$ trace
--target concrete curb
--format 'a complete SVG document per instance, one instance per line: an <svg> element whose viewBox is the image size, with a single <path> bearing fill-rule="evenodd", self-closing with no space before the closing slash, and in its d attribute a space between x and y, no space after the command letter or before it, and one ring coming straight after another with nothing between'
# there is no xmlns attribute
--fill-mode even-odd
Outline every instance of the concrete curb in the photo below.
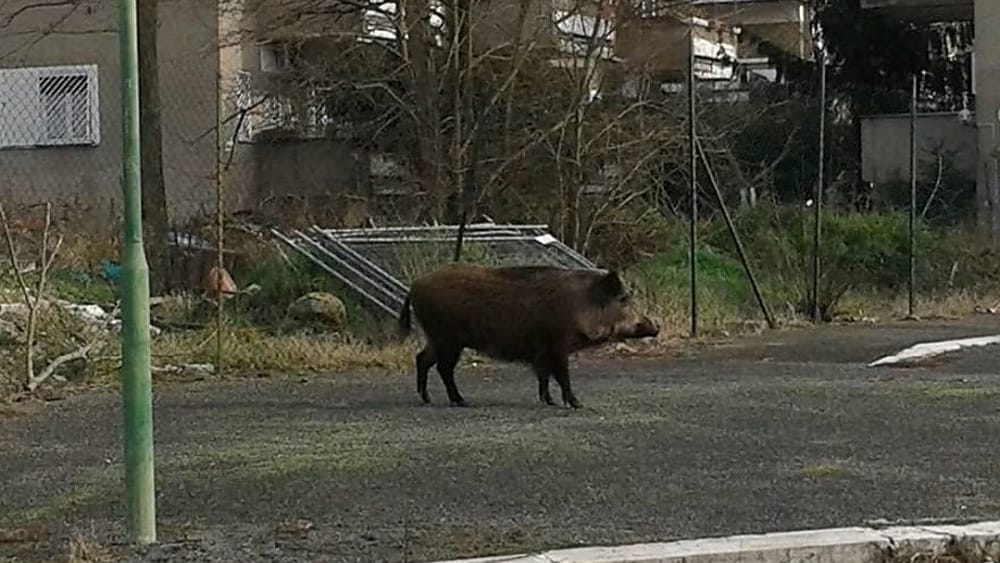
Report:
<svg viewBox="0 0 1000 563"><path fill-rule="evenodd" d="M611 547L573 548L534 554L523 554L436 562L443 563L789 563L888 563L894 554L941 553L953 545L961 545L966 549L987 550L994 559L981 559L994 562L1000 552L1000 520L960 526L954 525L902 526L881 529L856 527L686 540L664 543L640 544Z"/></svg>

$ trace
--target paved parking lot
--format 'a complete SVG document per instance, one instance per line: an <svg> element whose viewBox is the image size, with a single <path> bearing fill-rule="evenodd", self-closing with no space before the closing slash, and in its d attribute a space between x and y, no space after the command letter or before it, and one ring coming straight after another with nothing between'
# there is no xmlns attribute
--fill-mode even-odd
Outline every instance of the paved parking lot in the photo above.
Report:
<svg viewBox="0 0 1000 563"><path fill-rule="evenodd" d="M678 357L614 360L579 359L571 369L583 411L544 407L537 402L534 379L525 368L501 365L459 369L458 381L472 408L448 408L439 379L432 379L433 407L419 406L411 374L340 374L308 379L280 378L157 387L155 406L159 533L162 544L132 561L414 561L590 544L622 543L857 524L873 519L1000 518L1000 378L996 347L968 350L920 368L867 368L865 363L920 341L1000 333L1000 322L985 316L955 322L839 327L772 333L694 349ZM0 559L49 560L73 531L83 531L112 546L123 538L119 403L116 395L99 393L54 403L38 414L0 420L0 527L10 541L0 543Z"/></svg>

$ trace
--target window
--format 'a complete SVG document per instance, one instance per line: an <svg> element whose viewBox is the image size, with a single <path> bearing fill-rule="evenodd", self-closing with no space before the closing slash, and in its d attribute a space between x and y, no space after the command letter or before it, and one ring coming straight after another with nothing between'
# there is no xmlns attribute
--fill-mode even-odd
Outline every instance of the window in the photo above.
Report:
<svg viewBox="0 0 1000 563"><path fill-rule="evenodd" d="M96 65L0 69L0 148L97 145L100 141L98 78Z"/></svg>
<svg viewBox="0 0 1000 563"><path fill-rule="evenodd" d="M664 3L659 0L639 0L635 4L635 15L640 18L658 18L668 14L667 6L663 5Z"/></svg>
<svg viewBox="0 0 1000 563"><path fill-rule="evenodd" d="M397 14L398 0L367 0L367 6L363 11L361 33L358 39L360 42L369 43L375 41L393 41L398 39L399 31L398 20L401 19L401 14ZM428 22L432 30L434 44L440 47L445 43L443 35L445 7L441 0L430 0ZM406 38L406 32L404 28L402 37Z"/></svg>
<svg viewBox="0 0 1000 563"><path fill-rule="evenodd" d="M259 44L260 70L265 73L283 73L292 70L292 56L288 44L278 43Z"/></svg>
<svg viewBox="0 0 1000 563"><path fill-rule="evenodd" d="M560 50L564 53L576 56L589 56L610 57L615 36L613 22L602 17L597 17L555 9L553 13L553 23L555 24Z"/></svg>
<svg viewBox="0 0 1000 563"><path fill-rule="evenodd" d="M375 39L388 40L395 40L397 37L397 28L395 20L396 14L396 2L393 0L383 2L373 1L369 2L370 7L366 8L363 14L362 25L362 40L371 40Z"/></svg>
<svg viewBox="0 0 1000 563"><path fill-rule="evenodd" d="M45 140L55 143L79 143L84 144L90 139L90 117L88 79L87 75L64 75L62 76L43 76L39 78L39 88L43 110L43 119L45 126Z"/></svg>

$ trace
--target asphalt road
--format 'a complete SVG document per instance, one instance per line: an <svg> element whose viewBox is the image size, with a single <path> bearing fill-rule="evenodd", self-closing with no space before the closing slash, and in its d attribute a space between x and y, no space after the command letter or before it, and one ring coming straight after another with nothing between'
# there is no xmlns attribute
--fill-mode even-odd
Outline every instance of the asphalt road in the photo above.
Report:
<svg viewBox="0 0 1000 563"><path fill-rule="evenodd" d="M80 531L134 561L417 561L591 544L610 544L859 524L871 519L999 518L1000 510L1000 380L996 347L965 351L919 368L867 368L864 363L920 341L1000 333L1000 320L983 316L956 322L839 327L766 334L693 349L677 357L614 360L580 359L570 368L583 410L544 407L537 402L534 379L527 370L507 365L459 369L458 382L471 408L447 408L441 380L432 377L432 407L419 406L411 374L338 374L301 381L296 378L257 379L223 383L158 386L155 400L158 512L161 545L140 554L116 544L124 538L119 402L113 393L78 396L48 405L39 413L0 420L0 560L45 561L65 557L67 537Z"/></svg>

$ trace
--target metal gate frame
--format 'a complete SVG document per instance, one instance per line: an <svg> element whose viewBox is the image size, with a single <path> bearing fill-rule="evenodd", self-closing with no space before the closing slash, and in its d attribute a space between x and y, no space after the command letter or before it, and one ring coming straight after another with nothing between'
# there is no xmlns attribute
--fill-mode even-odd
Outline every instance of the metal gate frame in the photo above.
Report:
<svg viewBox="0 0 1000 563"><path fill-rule="evenodd" d="M375 247L453 244L457 240L458 226L448 225L335 229L325 229L313 224L306 233L296 229L286 234L276 229L270 229L271 234L347 286L380 311L397 319L409 288L409 284L384 261L375 256ZM478 223L465 226L464 245L508 245L520 251L515 253L529 258L509 261L508 265L546 265L564 268L598 270L597 266L585 257L551 235L545 225L529 225Z"/></svg>

